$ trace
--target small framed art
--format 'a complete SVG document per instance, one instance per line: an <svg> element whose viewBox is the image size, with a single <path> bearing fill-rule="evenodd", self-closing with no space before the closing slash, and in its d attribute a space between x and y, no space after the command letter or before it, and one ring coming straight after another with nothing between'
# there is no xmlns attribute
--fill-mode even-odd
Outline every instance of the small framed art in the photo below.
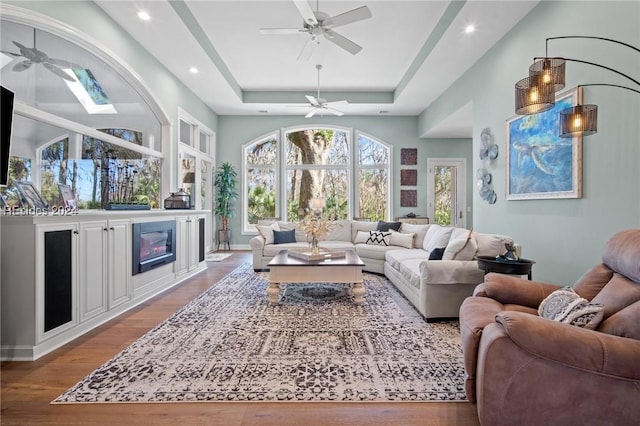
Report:
<svg viewBox="0 0 640 426"><path fill-rule="evenodd" d="M77 210L77 201L74 194L72 189L69 185L63 184L58 184L59 190L65 207L72 210Z"/></svg>
<svg viewBox="0 0 640 426"><path fill-rule="evenodd" d="M417 170L415 169L402 169L400 172L400 176L401 180L400 184L403 186L416 186L417 184Z"/></svg>
<svg viewBox="0 0 640 426"><path fill-rule="evenodd" d="M401 190L400 193L400 206L403 207L417 207L417 190Z"/></svg>
<svg viewBox="0 0 640 426"><path fill-rule="evenodd" d="M21 197L23 204L33 209L40 210L48 210L49 206L31 182L15 182L15 186L19 193Z"/></svg>
<svg viewBox="0 0 640 426"><path fill-rule="evenodd" d="M400 152L401 156L401 165L417 165L417 148L401 148Z"/></svg>

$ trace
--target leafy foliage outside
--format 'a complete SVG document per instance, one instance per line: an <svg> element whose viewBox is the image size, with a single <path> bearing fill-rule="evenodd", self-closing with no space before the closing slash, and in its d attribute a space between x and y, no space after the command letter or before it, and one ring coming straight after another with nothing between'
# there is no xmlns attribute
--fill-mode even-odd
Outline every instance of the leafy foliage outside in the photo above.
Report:
<svg viewBox="0 0 640 426"><path fill-rule="evenodd" d="M349 193L354 169L351 165L351 151L348 140L348 134L342 130L310 128L286 133L284 147L284 175L286 192L282 197L286 204L286 221L300 221L307 212L309 200L314 197L323 197L325 201L324 215L333 219L343 219L349 216L350 206ZM356 151L357 170L355 177L357 188L359 211L354 215L374 220L386 220L388 210L389 148L362 135L357 140ZM260 218L277 216L278 189L276 184L278 149L277 139L274 134L245 148L247 189L247 222L254 225Z"/></svg>
<svg viewBox="0 0 640 426"><path fill-rule="evenodd" d="M451 214L453 210L453 201L452 196L453 192L452 183L452 168L447 166L435 167L435 182L434 197L435 201L434 216L435 214L434 223L441 225L452 225L452 219Z"/></svg>

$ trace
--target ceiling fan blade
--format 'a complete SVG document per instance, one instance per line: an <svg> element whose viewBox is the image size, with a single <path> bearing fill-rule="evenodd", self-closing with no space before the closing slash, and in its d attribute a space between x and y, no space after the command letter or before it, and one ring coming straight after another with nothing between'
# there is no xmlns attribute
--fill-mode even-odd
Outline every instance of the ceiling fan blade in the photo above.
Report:
<svg viewBox="0 0 640 426"><path fill-rule="evenodd" d="M314 116L319 110L318 108L315 108L307 114L306 113L305 118L310 118Z"/></svg>
<svg viewBox="0 0 640 426"><path fill-rule="evenodd" d="M21 72L26 70L30 68L32 64L32 62L27 60L23 61L22 61L16 64L12 67L12 70L16 72Z"/></svg>
<svg viewBox="0 0 640 426"><path fill-rule="evenodd" d="M299 12L303 16L304 22L310 25L317 25L317 21L312 9L306 0L293 0L294 3Z"/></svg>
<svg viewBox="0 0 640 426"><path fill-rule="evenodd" d="M323 28L333 28L355 22L370 18L373 16L367 6L362 6L362 7L331 17L323 21Z"/></svg>
<svg viewBox="0 0 640 426"><path fill-rule="evenodd" d="M325 32L326 37L325 38L330 41L354 55L361 51L362 47L350 40L336 32L332 30L328 29Z"/></svg>
<svg viewBox="0 0 640 426"><path fill-rule="evenodd" d="M309 37L305 43L305 44L297 59L299 61L306 61L310 59L312 55L315 50L316 46L319 42Z"/></svg>
<svg viewBox="0 0 640 426"><path fill-rule="evenodd" d="M314 97L309 95L305 95L305 96L310 103L311 104L316 107L320 106L320 104L318 100Z"/></svg>
<svg viewBox="0 0 640 426"><path fill-rule="evenodd" d="M18 57L22 56L21 54L7 51L0 51L2 53L13 56L14 57Z"/></svg>
<svg viewBox="0 0 640 426"><path fill-rule="evenodd" d="M75 79L63 71L63 70L56 66L46 62L45 61L42 65L51 72L56 75L64 79L65 80L72 82L76 81L76 79Z"/></svg>
<svg viewBox="0 0 640 426"><path fill-rule="evenodd" d="M343 112L329 107L326 107L325 110L330 113L337 116L343 116L344 114Z"/></svg>
<svg viewBox="0 0 640 426"><path fill-rule="evenodd" d="M336 107L338 108L342 106L346 106L348 105L348 101L344 100L339 100L341 101L337 101L327 102L325 105L329 107Z"/></svg>
<svg viewBox="0 0 640 426"><path fill-rule="evenodd" d="M69 69L78 68L82 68L80 65L72 63L68 61L60 59L53 58L49 58L48 62L59 67Z"/></svg>
<svg viewBox="0 0 640 426"><path fill-rule="evenodd" d="M308 30L304 28L260 28L259 33L265 35L283 35L296 34L308 32Z"/></svg>

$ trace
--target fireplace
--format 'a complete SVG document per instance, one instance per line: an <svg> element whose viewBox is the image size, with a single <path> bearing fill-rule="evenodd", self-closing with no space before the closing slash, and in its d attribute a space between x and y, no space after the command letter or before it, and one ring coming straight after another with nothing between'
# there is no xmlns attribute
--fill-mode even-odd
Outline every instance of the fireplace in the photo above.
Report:
<svg viewBox="0 0 640 426"><path fill-rule="evenodd" d="M172 262L176 261L176 224L174 219L169 221L163 221L139 223L133 223L133 269L132 273L135 275Z"/></svg>

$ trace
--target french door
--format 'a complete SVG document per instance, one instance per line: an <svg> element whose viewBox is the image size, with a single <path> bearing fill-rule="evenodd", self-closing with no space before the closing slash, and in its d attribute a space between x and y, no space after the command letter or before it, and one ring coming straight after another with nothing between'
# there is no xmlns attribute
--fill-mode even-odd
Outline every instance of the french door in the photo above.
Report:
<svg viewBox="0 0 640 426"><path fill-rule="evenodd" d="M431 223L450 226L462 227L466 227L466 179L465 175L466 167L466 159L462 158L427 158L428 173L427 210Z"/></svg>

